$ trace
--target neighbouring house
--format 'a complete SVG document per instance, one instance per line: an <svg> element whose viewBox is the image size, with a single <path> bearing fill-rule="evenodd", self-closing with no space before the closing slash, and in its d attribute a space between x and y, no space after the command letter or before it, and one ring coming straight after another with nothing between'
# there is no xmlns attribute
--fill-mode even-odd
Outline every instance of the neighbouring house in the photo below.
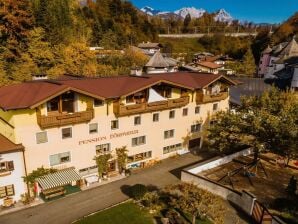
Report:
<svg viewBox="0 0 298 224"><path fill-rule="evenodd" d="M260 77L264 77L264 76L267 72L268 68L270 64L271 55L272 49L269 45L261 54L259 65L258 72L258 76Z"/></svg>
<svg viewBox="0 0 298 224"><path fill-rule="evenodd" d="M265 54L262 54L262 56L260 62L259 68L259 72L261 71L260 75L264 76L265 79L270 79L275 78L274 73L278 72L286 67L286 65L290 65L289 60L294 57L298 57L298 45L295 39L295 37L294 36L290 42L282 43L272 48L272 50L269 54L270 49L265 50ZM269 63L268 65L268 61L269 59Z"/></svg>
<svg viewBox="0 0 298 224"><path fill-rule="evenodd" d="M40 167L57 169L57 173L50 174L37 179L36 193L41 192L48 197L64 194L63 186L79 185L83 183L90 184L102 177L98 175L98 167L93 157L111 153L107 166L109 176L119 174L117 160L116 149L126 145L128 151L127 168L139 168L151 165L158 161L179 154L195 150L198 154L204 138L203 132L208 126L211 118L216 112L229 109L229 88L237 83L222 75L187 72L148 75L144 76L124 76L89 78L72 76L64 79L31 81L0 88L0 116L3 123L0 127L1 136L0 141L1 167L5 175L0 177L0 193L2 198L11 197L15 200L19 199L20 194L26 191L22 178L25 174L24 167L24 160L27 172L30 173ZM25 147L24 158L22 156Z"/></svg>
<svg viewBox="0 0 298 224"><path fill-rule="evenodd" d="M206 72L214 74L218 74L220 69L221 69L225 66L223 65L218 64L211 62L206 61L203 61L195 63L195 67L200 71L202 72Z"/></svg>
<svg viewBox="0 0 298 224"><path fill-rule="evenodd" d="M14 127L10 124L4 119L0 119L0 125L2 134L0 134L0 206L9 207L21 199L21 195L26 192L26 186L24 182L22 177L26 176L25 169L24 153L24 149L23 145L14 143L15 139L13 136L14 134ZM11 140L8 138L10 136Z"/></svg>
<svg viewBox="0 0 298 224"><path fill-rule="evenodd" d="M178 69L178 61L177 61L174 59L168 57L164 57L158 50L150 59L148 63L145 66L145 70L147 74L151 74L166 73L176 72Z"/></svg>
<svg viewBox="0 0 298 224"><path fill-rule="evenodd" d="M143 50L144 50L144 52L148 55L154 55L156 52L161 50L162 46L162 44L158 43L145 42L138 44L138 46L137 47Z"/></svg>

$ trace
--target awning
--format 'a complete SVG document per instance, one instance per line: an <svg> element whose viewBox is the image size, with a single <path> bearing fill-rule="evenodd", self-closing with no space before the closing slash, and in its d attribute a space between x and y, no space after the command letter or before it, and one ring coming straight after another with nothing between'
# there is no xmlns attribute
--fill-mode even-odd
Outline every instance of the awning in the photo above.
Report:
<svg viewBox="0 0 298 224"><path fill-rule="evenodd" d="M74 168L67 168L69 169L58 170L57 172L46 175L42 177L36 179L36 180L39 184L43 190L44 190L56 187L63 186L69 184L74 181L77 181L81 179L81 177Z"/></svg>

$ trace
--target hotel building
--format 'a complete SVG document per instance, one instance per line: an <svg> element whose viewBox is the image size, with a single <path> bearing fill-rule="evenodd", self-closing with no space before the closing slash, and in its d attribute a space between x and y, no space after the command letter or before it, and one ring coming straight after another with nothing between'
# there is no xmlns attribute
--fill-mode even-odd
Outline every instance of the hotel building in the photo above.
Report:
<svg viewBox="0 0 298 224"><path fill-rule="evenodd" d="M41 167L63 170L71 168L84 179L97 174L97 168L94 157L100 154L110 152L113 156L109 163L109 169L110 173L117 172L117 166L115 149L126 146L128 150L128 168L142 167L174 155L196 150L202 146L202 129L212 121L212 115L219 110L227 110L229 106L229 86L236 84L226 77L219 75L187 72L179 73L159 74L144 76L126 76L95 78L75 78L65 77L58 80L38 80L4 87L0 88L0 133L13 144L21 144L24 148L24 158L27 174ZM56 185L44 183L39 183L42 189L46 189ZM0 189L5 183L0 175Z"/></svg>

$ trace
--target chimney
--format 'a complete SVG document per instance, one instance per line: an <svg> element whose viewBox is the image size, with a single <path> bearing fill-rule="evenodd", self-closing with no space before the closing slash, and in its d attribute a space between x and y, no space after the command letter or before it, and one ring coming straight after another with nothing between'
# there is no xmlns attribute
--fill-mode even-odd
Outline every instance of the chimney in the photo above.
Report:
<svg viewBox="0 0 298 224"><path fill-rule="evenodd" d="M39 74L33 74L32 76L32 80L44 80L48 79L47 75L43 73Z"/></svg>
<svg viewBox="0 0 298 224"><path fill-rule="evenodd" d="M142 76L142 68L140 67L135 67L131 68L131 70L130 75L141 76Z"/></svg>

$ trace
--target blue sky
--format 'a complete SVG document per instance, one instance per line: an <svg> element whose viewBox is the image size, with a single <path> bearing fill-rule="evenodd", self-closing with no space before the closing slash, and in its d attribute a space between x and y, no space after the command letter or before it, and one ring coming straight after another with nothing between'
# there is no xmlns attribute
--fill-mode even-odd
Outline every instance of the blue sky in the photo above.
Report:
<svg viewBox="0 0 298 224"><path fill-rule="evenodd" d="M284 21L296 12L298 12L298 0L130 0L134 5L140 8L144 6L150 6L155 9L159 9L163 11L173 11L179 9L183 7L189 7L193 6L197 8L203 8L210 12L223 8L231 14L235 18L241 20L248 21L252 21L258 23L264 22L275 23L279 23Z"/></svg>

